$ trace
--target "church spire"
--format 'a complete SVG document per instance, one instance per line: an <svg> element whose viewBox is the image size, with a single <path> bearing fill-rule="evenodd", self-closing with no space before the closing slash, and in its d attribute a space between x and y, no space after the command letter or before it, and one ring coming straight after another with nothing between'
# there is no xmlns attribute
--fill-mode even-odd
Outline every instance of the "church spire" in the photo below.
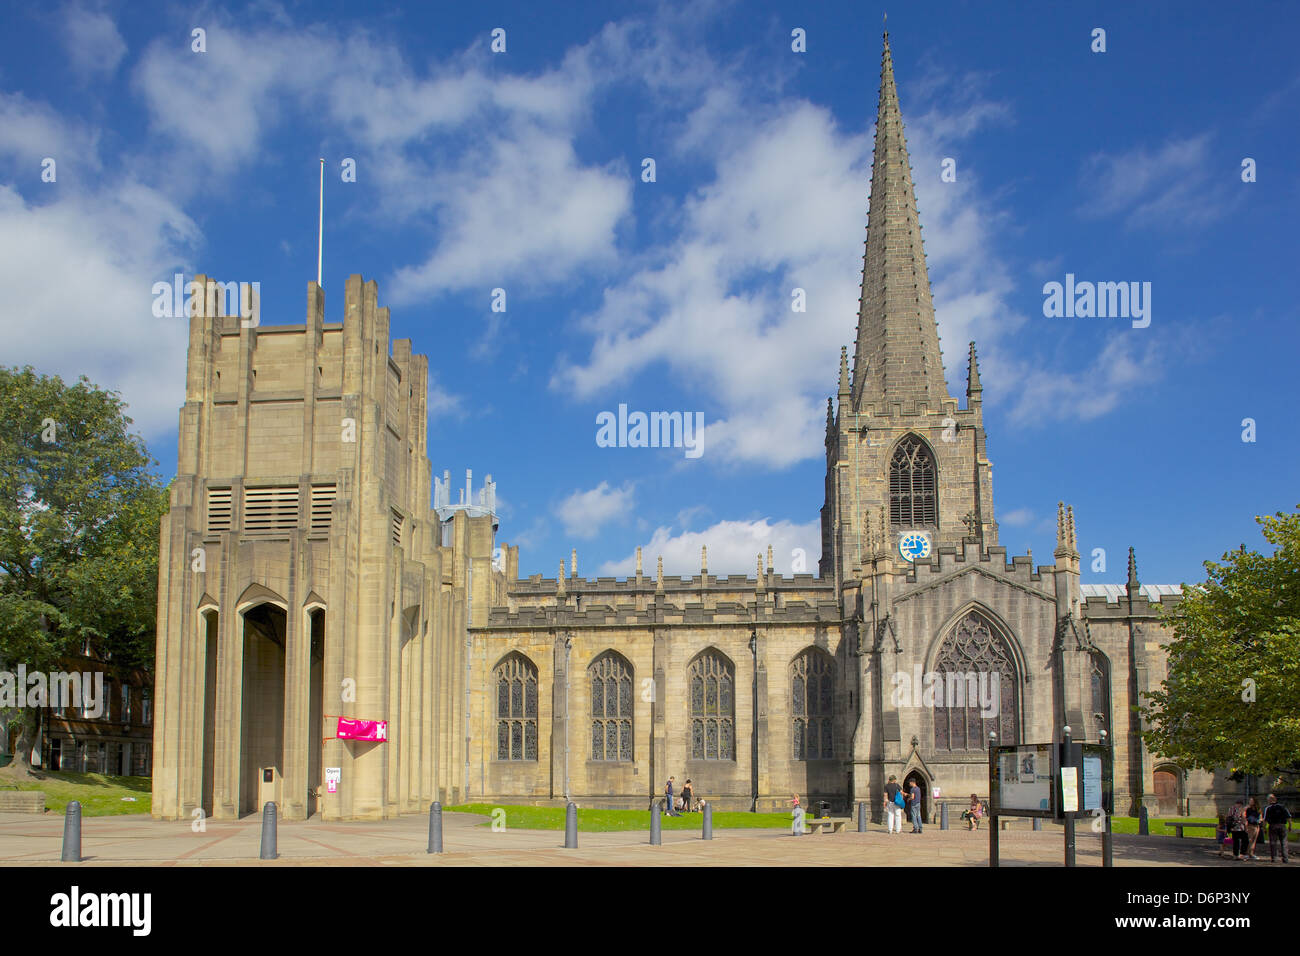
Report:
<svg viewBox="0 0 1300 956"><path fill-rule="evenodd" d="M884 36L868 221L852 387L853 407L860 410L868 403L928 401L930 410L939 410L948 395L916 205L914 189L895 82L888 32Z"/></svg>
<svg viewBox="0 0 1300 956"><path fill-rule="evenodd" d="M980 381L975 342L971 341L969 348L968 371L967 404L968 408L980 402L982 397L982 387Z"/></svg>

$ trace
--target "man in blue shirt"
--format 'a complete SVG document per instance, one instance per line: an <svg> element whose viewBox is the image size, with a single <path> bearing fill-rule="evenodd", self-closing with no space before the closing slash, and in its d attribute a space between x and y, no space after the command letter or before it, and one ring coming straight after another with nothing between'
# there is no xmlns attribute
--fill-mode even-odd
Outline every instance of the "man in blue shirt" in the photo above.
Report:
<svg viewBox="0 0 1300 956"><path fill-rule="evenodd" d="M912 833L922 833L921 806L921 791L915 779L913 779L907 794L909 805L911 820L913 826Z"/></svg>

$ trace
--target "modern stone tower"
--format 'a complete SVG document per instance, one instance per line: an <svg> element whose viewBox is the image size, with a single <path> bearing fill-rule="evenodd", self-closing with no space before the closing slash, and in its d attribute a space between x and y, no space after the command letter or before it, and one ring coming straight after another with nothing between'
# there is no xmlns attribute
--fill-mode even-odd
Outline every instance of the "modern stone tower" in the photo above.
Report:
<svg viewBox="0 0 1300 956"><path fill-rule="evenodd" d="M991 484L991 465L986 456L981 401L982 394L973 342L970 347L967 407L961 410L947 389L906 142L887 33L884 39L868 222L857 333L851 375L846 350L842 350L837 409L828 401L826 502L822 510L822 576L854 577L874 545L895 546L906 531L925 531L933 546L959 545L964 537L976 537L986 546L998 543Z"/></svg>
<svg viewBox="0 0 1300 956"><path fill-rule="evenodd" d="M464 792L465 628L474 617L484 619L502 578L491 570L496 520L488 507L449 507L439 516L430 509L430 464L426 455L427 360L402 340L389 344L389 312L377 305L377 285L354 275L347 281L343 322L326 323L322 288L309 284L305 326L259 326L204 301L191 314L185 406L181 409L177 475L161 530L153 814L165 818L190 817L197 808L216 818L233 818L276 800L284 818L382 818ZM388 721L386 743L334 738L338 717ZM336 793L324 786L327 768L339 769ZM489 475L482 502L494 499ZM198 290L217 285L197 275Z"/></svg>

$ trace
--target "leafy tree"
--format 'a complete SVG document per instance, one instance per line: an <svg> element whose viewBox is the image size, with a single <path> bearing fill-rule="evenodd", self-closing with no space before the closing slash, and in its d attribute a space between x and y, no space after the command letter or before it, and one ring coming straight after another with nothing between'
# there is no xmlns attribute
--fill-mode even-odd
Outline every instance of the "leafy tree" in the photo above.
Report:
<svg viewBox="0 0 1300 956"><path fill-rule="evenodd" d="M1271 557L1242 547L1223 556L1222 563L1205 562L1207 581L1183 591L1183 600L1168 617L1176 638L1169 644L1168 677L1157 691L1147 695L1149 704L1142 712L1153 724L1143 736L1153 751L1188 768L1228 768L1244 773L1278 777L1300 773L1300 513L1258 517L1264 538L1277 549Z"/></svg>
<svg viewBox="0 0 1300 956"><path fill-rule="evenodd" d="M111 660L110 668L119 671L151 666L153 657L160 517L167 508L167 491L149 469L153 464L140 437L127 433L131 421L118 394L97 388L83 377L74 385L24 369L0 367L0 669L12 672L23 663L29 672L59 670L60 658L79 653L87 639ZM38 710L25 706L9 713L21 725L14 766L27 771L38 722Z"/></svg>

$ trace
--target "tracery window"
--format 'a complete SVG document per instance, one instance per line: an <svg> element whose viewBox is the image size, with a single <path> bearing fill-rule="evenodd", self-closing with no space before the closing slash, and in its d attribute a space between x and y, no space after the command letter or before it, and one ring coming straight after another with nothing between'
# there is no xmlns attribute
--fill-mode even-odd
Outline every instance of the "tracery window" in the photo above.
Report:
<svg viewBox="0 0 1300 956"><path fill-rule="evenodd" d="M689 668L691 749L691 760L735 760L734 731L734 666L728 658L716 650L708 650L696 658Z"/></svg>
<svg viewBox="0 0 1300 956"><path fill-rule="evenodd" d="M916 435L907 435L900 441L891 458L889 479L890 513L891 524L897 527L932 526L937 525L937 471L934 460L926 444Z"/></svg>
<svg viewBox="0 0 1300 956"><path fill-rule="evenodd" d="M493 670L497 691L497 760L538 760L538 670L529 659L518 653L511 653Z"/></svg>
<svg viewBox="0 0 1300 956"><path fill-rule="evenodd" d="M591 694L591 760L628 761L633 759L632 739L633 719L632 669L630 663L618 653L611 650L598 657L588 668Z"/></svg>
<svg viewBox="0 0 1300 956"><path fill-rule="evenodd" d="M1092 711L1094 715L1100 715L1098 725L1099 729L1105 729L1109 734L1109 696L1106 681L1106 675L1104 665L1099 654L1094 653L1090 655L1091 661L1091 689Z"/></svg>
<svg viewBox="0 0 1300 956"><path fill-rule="evenodd" d="M997 732L999 745L1019 742L1018 687L1014 662L1008 649L991 624L978 611L970 611L959 620L940 647L933 670L938 674L934 715L936 749L943 751L969 751L987 749L989 731Z"/></svg>
<svg viewBox="0 0 1300 956"><path fill-rule="evenodd" d="M794 759L801 760L829 759L833 757L833 691L834 663L828 654L816 648L810 648L794 659L791 667L792 695L791 702L793 746Z"/></svg>

